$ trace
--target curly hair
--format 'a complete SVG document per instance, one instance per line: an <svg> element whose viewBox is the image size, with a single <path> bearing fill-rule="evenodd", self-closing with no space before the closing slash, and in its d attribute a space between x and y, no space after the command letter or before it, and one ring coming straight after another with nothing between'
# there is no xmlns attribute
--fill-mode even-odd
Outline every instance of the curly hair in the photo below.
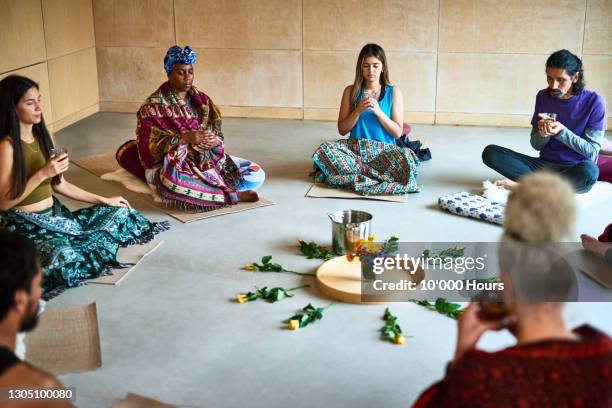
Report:
<svg viewBox="0 0 612 408"><path fill-rule="evenodd" d="M575 218L575 208L574 191L571 185L558 175L548 172L535 172L535 173L522 177L518 186L513 190L508 199L505 217L505 235L520 241L545 242L554 242L570 240L573 233Z"/></svg>

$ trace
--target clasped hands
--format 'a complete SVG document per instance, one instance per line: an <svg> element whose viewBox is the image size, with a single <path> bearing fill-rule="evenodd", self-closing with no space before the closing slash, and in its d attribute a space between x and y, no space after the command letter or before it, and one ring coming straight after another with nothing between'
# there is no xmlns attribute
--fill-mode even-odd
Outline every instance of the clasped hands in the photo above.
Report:
<svg viewBox="0 0 612 408"><path fill-rule="evenodd" d="M189 130L181 133L181 143L186 144L190 144L195 145L198 149L203 150L209 150L219 145L221 142L220 138L214 132L206 130Z"/></svg>
<svg viewBox="0 0 612 408"><path fill-rule="evenodd" d="M367 110L371 110L378 117L382 112L379 105L378 101L376 99L371 97L366 97L368 98L364 98L357 103L356 109L359 114Z"/></svg>
<svg viewBox="0 0 612 408"><path fill-rule="evenodd" d="M561 132L566 127L560 122L548 119L540 119L537 123L539 132L542 137L548 137L555 136Z"/></svg>

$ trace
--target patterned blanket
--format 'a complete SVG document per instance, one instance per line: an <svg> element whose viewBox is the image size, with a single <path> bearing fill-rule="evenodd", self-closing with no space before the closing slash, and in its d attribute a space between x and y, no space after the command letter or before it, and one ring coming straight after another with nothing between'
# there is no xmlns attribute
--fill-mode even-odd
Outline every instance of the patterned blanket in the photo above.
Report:
<svg viewBox="0 0 612 408"><path fill-rule="evenodd" d="M371 140L350 138L343 140L323 143L314 153L312 157L315 167L315 181L324 183L333 188L347 189L364 196L373 195L401 195L413 192L418 192L420 189L417 183L419 160L412 150L389 144Z"/></svg>
<svg viewBox="0 0 612 408"><path fill-rule="evenodd" d="M106 273L114 267L127 267L117 262L117 252L119 248L135 244L143 244L153 239L156 234L169 228L168 222L152 223L134 209L97 205L71 212L61 202L54 198L54 205L47 210L35 213L12 210L0 213L0 227L19 232L34 242L37 248L40 261L43 267L45 298L49 299L65 288L83 285L86 279L94 278Z"/></svg>

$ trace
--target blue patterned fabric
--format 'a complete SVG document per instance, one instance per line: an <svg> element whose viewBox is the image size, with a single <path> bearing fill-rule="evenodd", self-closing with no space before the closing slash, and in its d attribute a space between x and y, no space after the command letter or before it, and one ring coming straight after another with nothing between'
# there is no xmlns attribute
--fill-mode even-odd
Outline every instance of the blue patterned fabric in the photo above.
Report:
<svg viewBox="0 0 612 408"><path fill-rule="evenodd" d="M237 191L258 190L262 186L265 180L265 171L255 162L235 156L230 156L239 168L242 178L237 187Z"/></svg>
<svg viewBox="0 0 612 408"><path fill-rule="evenodd" d="M418 192L420 188L417 183L419 161L416 155L409 149L402 148L390 144L377 141L351 138L332 142L325 142L314 152L312 157L315 168L315 182L323 183L333 188L347 189L364 196L373 195L403 195L407 193Z"/></svg>
<svg viewBox="0 0 612 408"><path fill-rule="evenodd" d="M167 74L169 75L176 64L180 62L189 65L194 64L197 60L197 54L188 45L184 49L177 45L174 45L168 49L167 53L164 59L164 68Z"/></svg>
<svg viewBox="0 0 612 408"><path fill-rule="evenodd" d="M54 197L54 206L42 212L26 212L15 210L0 213L0 225L24 235L35 243L43 269L45 294L58 287L71 287L83 285L86 279L94 278L107 273L114 267L126 267L117 261L117 252L119 248L134 244L143 244L153 239L154 235L169 228L168 223L152 223L134 209L97 205L72 212Z"/></svg>
<svg viewBox="0 0 612 408"><path fill-rule="evenodd" d="M441 208L458 215L469 217L493 223L502 225L504 221L505 208L505 204L487 199L483 197L466 192L458 192L458 193L447 195L439 198L438 202Z"/></svg>
<svg viewBox="0 0 612 408"><path fill-rule="evenodd" d="M384 129L376 115L370 110L366 110L360 114L358 121L352 129L350 134L350 138L373 140L395 145L396 143L396 139ZM379 102L378 100L380 108L387 117L391 117L393 98L393 85L387 85L384 91L384 94ZM359 99L363 99L363 93Z"/></svg>

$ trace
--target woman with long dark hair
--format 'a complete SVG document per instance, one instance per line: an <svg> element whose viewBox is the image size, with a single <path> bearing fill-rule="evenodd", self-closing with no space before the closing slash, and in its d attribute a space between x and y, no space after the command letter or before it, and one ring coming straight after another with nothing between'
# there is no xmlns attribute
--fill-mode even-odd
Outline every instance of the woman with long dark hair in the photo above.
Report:
<svg viewBox="0 0 612 408"><path fill-rule="evenodd" d="M365 196L372 195L401 195L419 190L416 180L419 161L416 155L408 148L399 147L397 141L403 135L403 97L398 87L391 84L389 77L389 68L383 48L376 44L366 44L362 49L357 59L354 82L344 89L338 117L338 132L343 136L350 132L349 139L323 143L313 154L313 160L315 164L315 181L326 184L334 188L348 189Z"/></svg>
<svg viewBox="0 0 612 408"><path fill-rule="evenodd" d="M367 44L362 48L356 63L354 83L346 87L343 93L338 120L338 132L343 136L350 132L350 137L375 140L396 145L396 139L402 136L403 124L403 99L402 94L398 87L391 84L389 77L389 69L384 49L376 44Z"/></svg>
<svg viewBox="0 0 612 408"><path fill-rule="evenodd" d="M69 169L69 159L67 153L55 154L53 141L46 128L42 112L38 85L30 79L12 74L0 81L0 225L25 235L36 243L44 270L46 291L57 287L81 285L85 279L96 277L114 267L120 266L116 257L119 246L148 242L158 232L166 229L166 225L152 223L130 207L129 202L122 197L105 198L78 188L64 179L63 174ZM79 201L96 204L91 207L71 212L53 196L54 192Z"/></svg>

